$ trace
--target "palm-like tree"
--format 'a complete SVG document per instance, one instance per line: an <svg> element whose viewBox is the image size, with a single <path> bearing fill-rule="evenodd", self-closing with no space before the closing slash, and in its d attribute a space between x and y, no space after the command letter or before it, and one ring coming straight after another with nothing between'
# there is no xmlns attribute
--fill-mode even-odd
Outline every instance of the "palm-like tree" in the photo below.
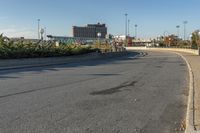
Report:
<svg viewBox="0 0 200 133"><path fill-rule="evenodd" d="M193 32L191 37L192 43L192 47L195 47L200 46L200 31L198 30L194 32Z"/></svg>

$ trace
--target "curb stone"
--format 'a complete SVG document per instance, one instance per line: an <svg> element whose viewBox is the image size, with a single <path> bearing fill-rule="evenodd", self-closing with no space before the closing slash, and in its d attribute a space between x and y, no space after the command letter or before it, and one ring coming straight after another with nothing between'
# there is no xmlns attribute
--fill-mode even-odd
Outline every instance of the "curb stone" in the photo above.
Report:
<svg viewBox="0 0 200 133"><path fill-rule="evenodd" d="M182 54L175 52L173 53L175 53L181 57L186 63L188 68L189 76L189 92L188 103L186 118L186 128L185 133L199 133L199 131L196 131L194 122L194 112L195 114L194 107L194 75L190 64L187 60Z"/></svg>

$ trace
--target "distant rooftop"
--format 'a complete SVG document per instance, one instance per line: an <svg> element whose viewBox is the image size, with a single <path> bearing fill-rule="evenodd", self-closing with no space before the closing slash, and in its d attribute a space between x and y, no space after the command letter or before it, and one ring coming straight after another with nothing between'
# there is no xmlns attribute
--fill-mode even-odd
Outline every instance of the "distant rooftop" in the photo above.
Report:
<svg viewBox="0 0 200 133"><path fill-rule="evenodd" d="M106 27L106 24L102 23L99 23L95 24L88 24L85 26L72 26L75 27Z"/></svg>

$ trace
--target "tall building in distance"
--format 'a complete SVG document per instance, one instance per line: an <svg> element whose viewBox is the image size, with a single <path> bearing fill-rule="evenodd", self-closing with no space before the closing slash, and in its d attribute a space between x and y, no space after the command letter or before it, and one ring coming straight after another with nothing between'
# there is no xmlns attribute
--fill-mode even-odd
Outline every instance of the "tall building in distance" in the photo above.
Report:
<svg viewBox="0 0 200 133"><path fill-rule="evenodd" d="M98 38L98 33L101 33L101 37L99 38L106 38L107 33L107 29L106 24L102 24L99 23L95 24L88 24L85 26L81 27L77 26L73 26L73 37L88 38Z"/></svg>

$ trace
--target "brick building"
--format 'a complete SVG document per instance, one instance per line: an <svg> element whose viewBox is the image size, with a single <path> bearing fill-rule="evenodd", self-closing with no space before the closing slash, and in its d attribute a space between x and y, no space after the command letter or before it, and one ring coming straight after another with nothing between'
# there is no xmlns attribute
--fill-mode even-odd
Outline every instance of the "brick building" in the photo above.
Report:
<svg viewBox="0 0 200 133"><path fill-rule="evenodd" d="M81 27L77 26L73 26L73 37L89 38L98 38L97 34L100 33L101 33L101 37L99 38L106 38L107 32L107 28L105 24L102 24L98 23L96 24L88 24L87 26Z"/></svg>

